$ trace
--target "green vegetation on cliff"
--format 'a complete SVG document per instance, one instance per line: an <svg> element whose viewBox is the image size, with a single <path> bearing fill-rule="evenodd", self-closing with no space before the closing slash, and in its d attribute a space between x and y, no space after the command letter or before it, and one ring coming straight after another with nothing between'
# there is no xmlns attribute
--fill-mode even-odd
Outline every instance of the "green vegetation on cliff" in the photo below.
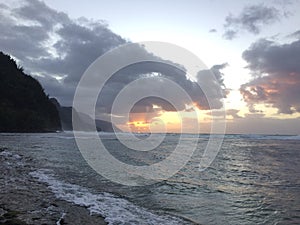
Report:
<svg viewBox="0 0 300 225"><path fill-rule="evenodd" d="M45 93L42 87L38 81L32 77L24 73L22 68L18 67L15 61L11 57L0 52L0 132L50 132L58 130L61 130L60 118L56 108L49 99L49 98Z"/></svg>

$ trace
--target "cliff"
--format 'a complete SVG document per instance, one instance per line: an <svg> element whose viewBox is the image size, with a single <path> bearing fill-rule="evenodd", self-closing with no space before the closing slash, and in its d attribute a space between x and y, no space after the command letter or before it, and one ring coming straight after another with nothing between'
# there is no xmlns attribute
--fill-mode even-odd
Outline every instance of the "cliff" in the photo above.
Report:
<svg viewBox="0 0 300 225"><path fill-rule="evenodd" d="M0 52L0 132L53 132L61 129L61 125L59 115L57 110L50 100L37 80L23 72L23 68L17 66L16 62L10 56Z"/></svg>

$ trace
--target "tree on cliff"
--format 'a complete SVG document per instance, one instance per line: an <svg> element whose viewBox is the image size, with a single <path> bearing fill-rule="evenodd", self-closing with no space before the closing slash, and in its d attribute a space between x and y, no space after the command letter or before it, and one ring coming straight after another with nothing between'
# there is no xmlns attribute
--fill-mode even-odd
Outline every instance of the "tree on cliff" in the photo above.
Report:
<svg viewBox="0 0 300 225"><path fill-rule="evenodd" d="M56 108L49 99L39 82L37 80L23 72L23 68L18 66L15 61L10 56L0 52L0 132L44 132L61 130L60 118Z"/></svg>

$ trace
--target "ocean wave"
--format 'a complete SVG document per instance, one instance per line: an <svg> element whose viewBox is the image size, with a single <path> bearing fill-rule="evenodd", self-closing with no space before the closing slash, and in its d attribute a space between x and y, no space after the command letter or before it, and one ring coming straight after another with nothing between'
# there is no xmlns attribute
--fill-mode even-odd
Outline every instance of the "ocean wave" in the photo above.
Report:
<svg viewBox="0 0 300 225"><path fill-rule="evenodd" d="M87 189L81 186L64 182L54 177L52 170L41 169L30 173L31 176L37 179L41 182L46 183L48 186L56 196L57 198L85 207L89 210L91 214L98 214L105 218L105 221L112 225L115 224L185 224L185 221L179 218L173 216L167 215L159 215L152 212L146 209L136 205L123 198L114 195L106 192L96 194L92 193Z"/></svg>
<svg viewBox="0 0 300 225"><path fill-rule="evenodd" d="M3 157L5 159L4 163L8 165L14 164L18 166L23 166L24 164L22 160L23 159L21 155L15 154L7 150L1 149L0 150L0 157Z"/></svg>

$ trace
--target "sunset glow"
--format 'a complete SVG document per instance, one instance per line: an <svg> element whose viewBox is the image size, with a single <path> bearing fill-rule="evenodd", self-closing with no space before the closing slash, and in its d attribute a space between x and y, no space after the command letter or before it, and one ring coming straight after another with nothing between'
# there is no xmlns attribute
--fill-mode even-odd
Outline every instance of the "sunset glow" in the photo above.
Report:
<svg viewBox="0 0 300 225"><path fill-rule="evenodd" d="M3 0L1 11L3 17L1 25L2 34L0 43L2 51L12 56L20 66L24 67L26 72L37 78L49 96L57 99L62 106L72 106L77 85L87 68L98 58L113 50L130 43L144 42L159 42L173 45L186 50L201 61L201 67L188 57L148 45L141 44L142 48L133 48L122 57L120 52L115 55L120 58L114 62L123 62L122 58L127 59L143 56L151 62L161 58L162 64L158 65L146 63L128 68L120 68L100 93L95 115L91 112L88 117L111 122L111 106L119 92L142 77L147 79L143 85L137 85L128 96L145 96L148 90L158 94L170 94L178 105L179 112L175 112L174 107L160 99L150 99L140 103L136 109L131 112L128 119L122 110L113 114L117 120L114 124L122 130L138 132L181 132L182 126L190 128L190 132L199 132L194 128L200 125L202 132L209 132L213 113L216 120L221 120L221 110L225 108L228 132L239 133L275 133L296 134L300 133L299 117L300 109L299 32L299 1L265 1L255 0L248 3L241 1L230 1L223 4L219 1L191 1L190 3L178 2L169 7L169 1L151 3L135 1L127 4L118 2L122 7L116 8L113 3L93 0L88 4L72 5L70 0L21 1L17 0L15 5ZM163 79L170 80L178 85L192 98L194 109L190 109L188 101L177 94L180 88L172 89ZM211 108L205 98L205 94L195 87L197 82L207 87L208 96L215 106ZM87 104L90 93L87 89L82 104ZM213 73L217 79L214 83L208 80ZM122 103L121 110L128 106L126 98ZM216 86L221 87L222 95L217 94ZM170 64L178 70L166 67ZM164 11L157 9L169 9L170 13Z"/></svg>

